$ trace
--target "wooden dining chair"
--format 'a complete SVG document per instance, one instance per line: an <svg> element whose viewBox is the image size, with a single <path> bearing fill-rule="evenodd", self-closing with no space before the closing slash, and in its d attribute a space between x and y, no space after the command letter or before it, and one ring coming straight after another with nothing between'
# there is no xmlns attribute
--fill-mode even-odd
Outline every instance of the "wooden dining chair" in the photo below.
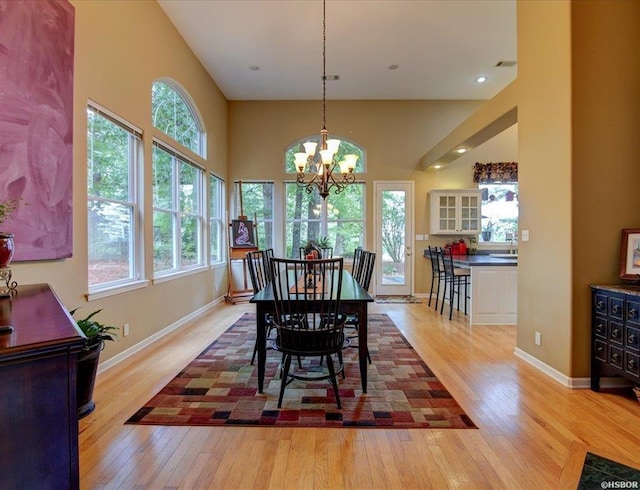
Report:
<svg viewBox="0 0 640 490"><path fill-rule="evenodd" d="M354 250L354 256L352 264L352 268L351 272L354 279L358 282L360 282L360 276L362 273L363 264L362 259L362 254L364 250L362 247L359 247Z"/></svg>
<svg viewBox="0 0 640 490"><path fill-rule="evenodd" d="M368 291L374 270L376 254L373 252L361 249L356 249L358 264L354 278L363 289ZM359 318L357 314L349 314L344 328L351 328L355 330L355 334L349 335L349 339L358 338L358 332ZM371 358L369 352L367 351L368 362L371 364ZM357 348L357 345L352 344L351 346Z"/></svg>
<svg viewBox="0 0 640 490"><path fill-rule="evenodd" d="M246 253L246 262L254 294L265 288L268 284L272 282L273 276L273 272L271 266L271 260L273 257L273 249L268 249L264 250L252 251ZM274 326L271 316L265 317L265 324L267 328L267 338L268 338ZM257 351L257 343L256 341L250 365L254 364Z"/></svg>
<svg viewBox="0 0 640 490"><path fill-rule="evenodd" d="M286 386L295 380L317 381L328 379L332 385L337 406L341 409L341 405L337 383L337 374L345 372L341 349L345 343L344 326L346 315L340 313L340 299L342 287L343 258L311 260L284 259L274 258L272 262L275 278L273 284L275 311L273 319L277 333L274 348L283 353L283 364L281 368L281 383L278 408L281 408ZM292 356L304 358L303 369L297 368L291 369ZM333 354L338 356L338 369L334 366ZM316 365L312 362L315 357L320 361ZM327 361L325 367L323 359Z"/></svg>

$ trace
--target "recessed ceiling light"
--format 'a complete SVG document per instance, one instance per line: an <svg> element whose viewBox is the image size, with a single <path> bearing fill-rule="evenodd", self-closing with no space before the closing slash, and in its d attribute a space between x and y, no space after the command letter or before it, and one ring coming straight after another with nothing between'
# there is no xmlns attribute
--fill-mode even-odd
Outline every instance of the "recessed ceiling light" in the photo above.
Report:
<svg viewBox="0 0 640 490"><path fill-rule="evenodd" d="M391 64L393 65L389 65L388 69L391 70L395 70L399 68L399 65L397 64Z"/></svg>
<svg viewBox="0 0 640 490"><path fill-rule="evenodd" d="M433 165L433 168L435 169L439 169L443 166L439 164L435 165Z"/></svg>
<svg viewBox="0 0 640 490"><path fill-rule="evenodd" d="M484 76L480 76L475 79L476 83L483 83L488 79Z"/></svg>
<svg viewBox="0 0 640 490"><path fill-rule="evenodd" d="M253 65L248 68L252 71L259 71L260 69L260 67L256 65Z"/></svg>
<svg viewBox="0 0 640 490"><path fill-rule="evenodd" d="M459 148L455 150L457 153L462 154L468 151L468 149L466 148Z"/></svg>

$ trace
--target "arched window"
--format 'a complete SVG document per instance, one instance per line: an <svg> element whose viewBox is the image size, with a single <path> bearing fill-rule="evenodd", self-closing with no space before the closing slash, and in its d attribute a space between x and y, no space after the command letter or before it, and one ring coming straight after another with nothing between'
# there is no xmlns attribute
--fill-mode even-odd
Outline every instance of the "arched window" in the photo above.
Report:
<svg viewBox="0 0 640 490"><path fill-rule="evenodd" d="M190 100L185 91L175 82L163 78L154 82L152 88L152 123L154 127L203 158L206 158L204 147L204 129L194 105Z"/></svg>
<svg viewBox="0 0 640 490"><path fill-rule="evenodd" d="M354 173L365 173L366 165L366 153L364 149L356 143L339 136L331 135L341 141L335 160L339 161L343 159L344 155L355 154L358 156ZM316 142L320 146L320 134L300 139L288 146L285 151L285 173L296 173L294 162L294 153L304 151L301 144L308 141Z"/></svg>

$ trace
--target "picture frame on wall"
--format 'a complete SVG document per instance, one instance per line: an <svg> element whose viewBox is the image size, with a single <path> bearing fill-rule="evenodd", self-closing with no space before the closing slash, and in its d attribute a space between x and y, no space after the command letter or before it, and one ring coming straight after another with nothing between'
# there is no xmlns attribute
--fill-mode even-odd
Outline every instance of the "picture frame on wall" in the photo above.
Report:
<svg viewBox="0 0 640 490"><path fill-rule="evenodd" d="M640 229L623 229L622 233L620 257L620 277L622 280L640 282Z"/></svg>

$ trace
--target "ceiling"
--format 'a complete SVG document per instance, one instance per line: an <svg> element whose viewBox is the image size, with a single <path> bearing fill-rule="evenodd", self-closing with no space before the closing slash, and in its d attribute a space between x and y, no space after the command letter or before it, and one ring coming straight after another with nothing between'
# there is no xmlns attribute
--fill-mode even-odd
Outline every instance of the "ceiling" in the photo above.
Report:
<svg viewBox="0 0 640 490"><path fill-rule="evenodd" d="M489 99L516 78L517 66L495 66L500 61L516 62L516 0L326 0L326 75L339 75L340 80L326 82L326 99ZM318 0L157 0L160 5L227 98L231 100L298 100L322 98L322 2ZM488 80L481 85L474 81L483 74Z"/></svg>

